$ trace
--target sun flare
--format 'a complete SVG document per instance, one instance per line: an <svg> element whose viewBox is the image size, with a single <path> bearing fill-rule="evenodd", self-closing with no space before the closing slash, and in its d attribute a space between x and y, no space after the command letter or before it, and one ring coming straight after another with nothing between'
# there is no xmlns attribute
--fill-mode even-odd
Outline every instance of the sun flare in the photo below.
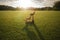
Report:
<svg viewBox="0 0 60 40"><path fill-rule="evenodd" d="M31 0L19 0L19 3L20 7L26 8L31 7L32 7L33 4Z"/></svg>

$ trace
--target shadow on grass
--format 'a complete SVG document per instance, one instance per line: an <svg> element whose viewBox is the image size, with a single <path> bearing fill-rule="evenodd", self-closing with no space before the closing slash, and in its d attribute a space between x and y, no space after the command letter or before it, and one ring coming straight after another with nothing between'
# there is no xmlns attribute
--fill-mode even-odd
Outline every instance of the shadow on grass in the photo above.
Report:
<svg viewBox="0 0 60 40"><path fill-rule="evenodd" d="M43 36L39 30L38 29L36 25L34 23L33 25L34 27L37 32L38 35L41 40L45 40Z"/></svg>
<svg viewBox="0 0 60 40"><path fill-rule="evenodd" d="M39 30L38 30L37 26L33 23L34 24L29 24L24 27L23 29L27 34L27 36L31 39L29 40L45 40L43 36ZM37 36L34 32L35 31L30 31L28 28L28 26L33 26L38 35L38 37ZM39 37L39 39L38 38Z"/></svg>
<svg viewBox="0 0 60 40"><path fill-rule="evenodd" d="M31 40L39 40L34 32L29 30L30 29L26 28L24 30L27 34L28 38Z"/></svg>

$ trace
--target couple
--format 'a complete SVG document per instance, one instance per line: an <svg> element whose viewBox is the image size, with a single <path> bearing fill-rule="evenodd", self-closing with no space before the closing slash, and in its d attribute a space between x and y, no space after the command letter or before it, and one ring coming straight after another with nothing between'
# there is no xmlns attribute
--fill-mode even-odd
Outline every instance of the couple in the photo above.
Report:
<svg viewBox="0 0 60 40"><path fill-rule="evenodd" d="M30 25L34 25L32 26L36 25L34 23L34 19L35 11L31 11L33 12L31 13L30 14L25 20L26 27Z"/></svg>

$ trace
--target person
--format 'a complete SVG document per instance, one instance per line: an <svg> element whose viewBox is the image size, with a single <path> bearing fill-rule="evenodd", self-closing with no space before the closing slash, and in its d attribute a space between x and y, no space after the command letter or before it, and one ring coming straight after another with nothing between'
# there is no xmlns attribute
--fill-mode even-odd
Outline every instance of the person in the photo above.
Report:
<svg viewBox="0 0 60 40"><path fill-rule="evenodd" d="M35 11L31 11L33 12L31 13L30 14L26 19L25 22L27 26L30 25L34 24L34 19Z"/></svg>

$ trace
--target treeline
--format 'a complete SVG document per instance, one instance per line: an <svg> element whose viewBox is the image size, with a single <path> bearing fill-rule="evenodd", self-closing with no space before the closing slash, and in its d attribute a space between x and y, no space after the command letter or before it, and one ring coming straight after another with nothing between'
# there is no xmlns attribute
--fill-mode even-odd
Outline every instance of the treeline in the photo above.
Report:
<svg viewBox="0 0 60 40"><path fill-rule="evenodd" d="M0 10L15 10L15 8L10 6L2 5L0 5Z"/></svg>
<svg viewBox="0 0 60 40"><path fill-rule="evenodd" d="M28 10L34 10L32 9L37 10L44 10L42 11L47 10L53 10L53 8L51 7L45 7L41 8L28 8Z"/></svg>
<svg viewBox="0 0 60 40"><path fill-rule="evenodd" d="M20 10L20 9L12 7L12 6L0 5L0 11L1 11L5 10L4 11L8 10L15 11L16 10Z"/></svg>
<svg viewBox="0 0 60 40"><path fill-rule="evenodd" d="M35 8L31 7L26 10L34 10L32 9L37 10L56 10L60 11L60 1L59 1L55 2L55 3L53 7L47 7L39 8ZM18 8L20 7L15 8L10 6L3 5L0 5L0 11L5 10L12 10L10 11L14 10L13 11L18 10L21 11L19 10L23 10L23 8Z"/></svg>

